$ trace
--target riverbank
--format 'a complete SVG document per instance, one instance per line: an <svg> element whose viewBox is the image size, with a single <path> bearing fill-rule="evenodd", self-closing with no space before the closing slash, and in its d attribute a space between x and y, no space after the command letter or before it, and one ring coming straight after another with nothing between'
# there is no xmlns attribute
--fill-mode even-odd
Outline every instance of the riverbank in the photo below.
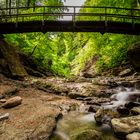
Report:
<svg viewBox="0 0 140 140"><path fill-rule="evenodd" d="M110 103L113 99L109 98L113 95L118 92L118 88L122 87L121 90L125 90L124 86L125 87L131 87L134 91L135 85L139 88L139 82L140 78L138 75L135 79L133 76L125 78L113 77L109 77L87 78L81 77L69 79L56 77L39 78L31 77L27 77L21 81L9 79L1 75L0 78L0 103L1 101L0 115L2 116L7 113L9 114L8 118L4 119L0 121L0 131L1 139L3 140L7 139L8 140L15 139L13 140L20 139L24 139L22 140L29 139L49 139L57 125L58 118L61 117L69 112L73 111L78 112L90 112L94 113L98 112L101 108L103 104ZM21 104L16 106L4 109L3 104L10 99L17 96L22 98Z"/></svg>

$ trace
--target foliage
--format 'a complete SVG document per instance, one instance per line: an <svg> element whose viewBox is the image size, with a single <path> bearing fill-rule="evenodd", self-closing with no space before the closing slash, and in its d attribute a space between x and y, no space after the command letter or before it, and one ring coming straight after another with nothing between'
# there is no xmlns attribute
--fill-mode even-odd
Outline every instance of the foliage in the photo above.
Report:
<svg viewBox="0 0 140 140"><path fill-rule="evenodd" d="M58 75L67 76L71 74L79 74L81 70L85 67L86 63L95 55L99 58L94 67L98 72L109 69L122 64L127 60L127 50L130 45L140 40L140 36L135 36L116 34L111 34L105 33L107 34L93 33L45 33L47 34L39 33L29 33L27 34L19 34L5 35L8 42L15 44L20 47L22 51L30 55L32 54L38 63L40 65L49 69ZM97 6L103 6L124 7L135 7L139 6L138 0L87 0L84 5ZM58 0L40 0L41 4L48 5L63 5L62 1ZM87 10L87 12L98 12L94 9L81 9L80 12ZM27 9L23 12L30 12L31 9ZM84 19L86 18L84 17L81 17L82 21ZM59 9L52 9L57 11ZM40 12L39 8L37 12ZM117 11L111 11L113 13ZM122 10L117 12L123 12ZM88 20L90 17L86 17ZM92 19L95 20L95 17ZM33 4L31 1L31 5Z"/></svg>

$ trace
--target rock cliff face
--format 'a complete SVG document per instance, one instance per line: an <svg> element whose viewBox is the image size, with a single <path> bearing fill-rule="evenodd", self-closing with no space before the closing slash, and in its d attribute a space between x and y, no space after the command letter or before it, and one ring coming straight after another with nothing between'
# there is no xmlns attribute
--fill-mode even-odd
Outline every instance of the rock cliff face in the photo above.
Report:
<svg viewBox="0 0 140 140"><path fill-rule="evenodd" d="M0 52L2 55L0 59L0 67L4 73L5 74L11 77L22 77L27 76L26 70L25 70L23 65L21 64L19 56L16 52L14 47L10 45L5 41L2 39L0 39Z"/></svg>
<svg viewBox="0 0 140 140"><path fill-rule="evenodd" d="M14 46L8 43L3 39L0 38L0 73L1 73L8 77L16 79L23 79L23 77L30 75L38 77L49 76L53 74L48 70L49 69L43 68L36 63L35 59L31 56L33 54L27 55L23 53L18 49Z"/></svg>
<svg viewBox="0 0 140 140"><path fill-rule="evenodd" d="M137 43L136 43L129 48L128 51L128 57L130 62L136 71L140 72L140 42L139 42Z"/></svg>

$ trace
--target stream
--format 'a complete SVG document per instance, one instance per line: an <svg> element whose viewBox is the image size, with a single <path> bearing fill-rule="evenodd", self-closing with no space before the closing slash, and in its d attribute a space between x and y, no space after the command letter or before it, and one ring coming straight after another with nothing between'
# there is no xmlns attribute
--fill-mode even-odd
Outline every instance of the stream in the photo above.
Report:
<svg viewBox="0 0 140 140"><path fill-rule="evenodd" d="M109 123L105 123L101 125L97 125L95 119L95 113L85 112L84 113L82 109L81 111L73 111L63 116L63 118L58 121L57 127L51 139L52 140L89 140L93 139L92 136L88 136L88 135L92 135L95 132L90 133L90 131L98 131L101 136L101 140L121 140L117 138L116 138L112 129ZM140 91L132 88L118 88L117 90L118 92L110 97L112 101L108 103L102 104L101 108L117 109L119 106L124 105L128 102L130 101L135 102L139 101L140 95ZM98 134L96 135L97 139L99 138ZM78 135L82 135L82 136L83 137L78 137ZM80 108L83 109L84 107ZM83 136L82 134L84 132ZM87 132L87 136L86 134Z"/></svg>

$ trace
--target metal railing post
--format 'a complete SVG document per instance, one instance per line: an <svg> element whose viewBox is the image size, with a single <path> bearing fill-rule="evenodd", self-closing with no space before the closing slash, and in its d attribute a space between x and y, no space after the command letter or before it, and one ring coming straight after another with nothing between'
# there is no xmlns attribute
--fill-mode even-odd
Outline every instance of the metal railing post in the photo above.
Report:
<svg viewBox="0 0 140 140"><path fill-rule="evenodd" d="M134 20L133 9L131 9L131 16L132 28L134 28Z"/></svg>
<svg viewBox="0 0 140 140"><path fill-rule="evenodd" d="M44 26L44 22L45 12L45 7L43 7L43 13L42 22L42 26Z"/></svg>
<svg viewBox="0 0 140 140"><path fill-rule="evenodd" d="M105 28L107 28L107 7L105 7Z"/></svg>
<svg viewBox="0 0 140 140"><path fill-rule="evenodd" d="M18 27L18 17L19 11L19 7L17 5L16 9L17 7L16 11L17 9L16 18L16 27Z"/></svg>
<svg viewBox="0 0 140 140"><path fill-rule="evenodd" d="M74 13L73 18L73 22L75 22L75 18L76 8L74 5L73 9L74 7L74 12L73 15Z"/></svg>
<svg viewBox="0 0 140 140"><path fill-rule="evenodd" d="M18 21L19 9L19 0L16 0L16 10L15 8L16 14L16 27L18 27Z"/></svg>

